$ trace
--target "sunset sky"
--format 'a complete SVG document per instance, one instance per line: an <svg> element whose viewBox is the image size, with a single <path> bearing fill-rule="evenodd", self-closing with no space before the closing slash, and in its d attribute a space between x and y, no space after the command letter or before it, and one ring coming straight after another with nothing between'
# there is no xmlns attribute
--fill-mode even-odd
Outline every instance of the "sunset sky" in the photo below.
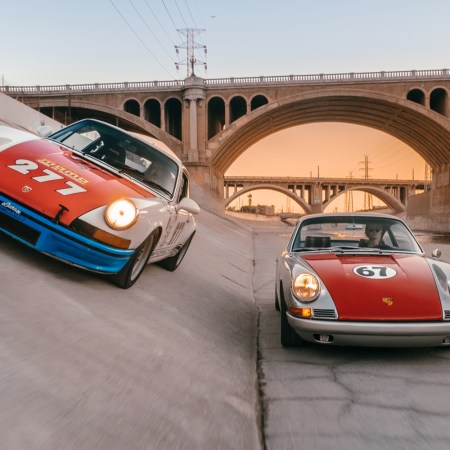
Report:
<svg viewBox="0 0 450 450"><path fill-rule="evenodd" d="M425 161L414 151L401 141L385 133L363 126L341 123L317 123L290 128L271 135L260 141L239 157L225 175L250 176L281 176L316 177L318 173L322 177L341 177L364 178L364 161L367 154L369 163L369 178L418 179L425 179ZM296 213L302 210L281 194L265 190L252 191L252 204L274 204L276 211L281 210L285 211L289 205ZM236 207L248 204L247 194L230 205ZM365 194L354 193L355 208L360 206ZM344 196L330 205L330 208L343 208ZM374 201L375 204L380 206L384 203Z"/></svg>

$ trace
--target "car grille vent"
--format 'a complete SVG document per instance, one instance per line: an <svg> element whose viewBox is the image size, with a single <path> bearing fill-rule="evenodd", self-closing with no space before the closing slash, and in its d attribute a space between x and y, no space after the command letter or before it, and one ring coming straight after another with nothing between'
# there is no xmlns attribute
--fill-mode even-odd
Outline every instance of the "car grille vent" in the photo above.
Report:
<svg viewBox="0 0 450 450"><path fill-rule="evenodd" d="M4 230L12 235L29 243L35 245L40 235L39 232L7 215L0 212L0 228Z"/></svg>
<svg viewBox="0 0 450 450"><path fill-rule="evenodd" d="M444 310L444 319L446 320L450 320L450 310Z"/></svg>
<svg viewBox="0 0 450 450"><path fill-rule="evenodd" d="M337 315L335 310L333 309L313 309L313 314L314 318L329 319L337 319Z"/></svg>

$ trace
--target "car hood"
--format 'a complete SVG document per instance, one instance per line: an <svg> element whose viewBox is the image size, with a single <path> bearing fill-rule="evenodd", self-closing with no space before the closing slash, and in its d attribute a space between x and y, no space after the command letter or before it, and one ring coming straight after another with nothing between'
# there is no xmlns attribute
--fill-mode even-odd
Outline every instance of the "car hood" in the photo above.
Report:
<svg viewBox="0 0 450 450"><path fill-rule="evenodd" d="M76 218L89 211L112 202L118 198L125 197L137 198L142 197L155 197L150 192L129 180L116 175L82 158L77 154L58 144L49 140L38 139L14 145L0 152L0 191L11 198L53 219L63 207L68 208L60 218L61 223L68 225Z"/></svg>
<svg viewBox="0 0 450 450"><path fill-rule="evenodd" d="M419 255L398 254L380 255L361 255L311 254L303 257L322 280L329 292L337 308L339 319L346 320L412 321L421 320L442 320L442 307L433 275L425 258Z"/></svg>

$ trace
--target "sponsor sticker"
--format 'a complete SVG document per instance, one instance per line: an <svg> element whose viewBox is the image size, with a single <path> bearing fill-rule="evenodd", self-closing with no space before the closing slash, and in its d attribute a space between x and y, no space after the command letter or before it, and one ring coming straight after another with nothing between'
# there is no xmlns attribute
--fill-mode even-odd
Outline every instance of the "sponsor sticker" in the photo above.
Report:
<svg viewBox="0 0 450 450"><path fill-rule="evenodd" d="M22 213L20 209L19 209L9 202L3 202L0 204L2 208L6 209L6 213L7 212L11 214L11 212L16 214L19 215Z"/></svg>

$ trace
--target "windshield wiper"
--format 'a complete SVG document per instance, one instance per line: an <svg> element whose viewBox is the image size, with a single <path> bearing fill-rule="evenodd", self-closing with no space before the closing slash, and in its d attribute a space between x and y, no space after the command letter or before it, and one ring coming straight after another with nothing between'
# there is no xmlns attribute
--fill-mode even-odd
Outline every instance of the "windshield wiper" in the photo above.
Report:
<svg viewBox="0 0 450 450"><path fill-rule="evenodd" d="M126 164L119 162L113 161L115 162L108 163L110 162L105 162L108 164L117 169L119 169L119 172L122 173L124 172L129 174L130 173L137 175L138 175L141 180L143 180L144 176L143 172L137 169L131 167Z"/></svg>
<svg viewBox="0 0 450 450"><path fill-rule="evenodd" d="M153 188L157 189L169 195L171 195L171 192L158 183L155 182L147 179L143 179L143 183L147 184L148 185Z"/></svg>

